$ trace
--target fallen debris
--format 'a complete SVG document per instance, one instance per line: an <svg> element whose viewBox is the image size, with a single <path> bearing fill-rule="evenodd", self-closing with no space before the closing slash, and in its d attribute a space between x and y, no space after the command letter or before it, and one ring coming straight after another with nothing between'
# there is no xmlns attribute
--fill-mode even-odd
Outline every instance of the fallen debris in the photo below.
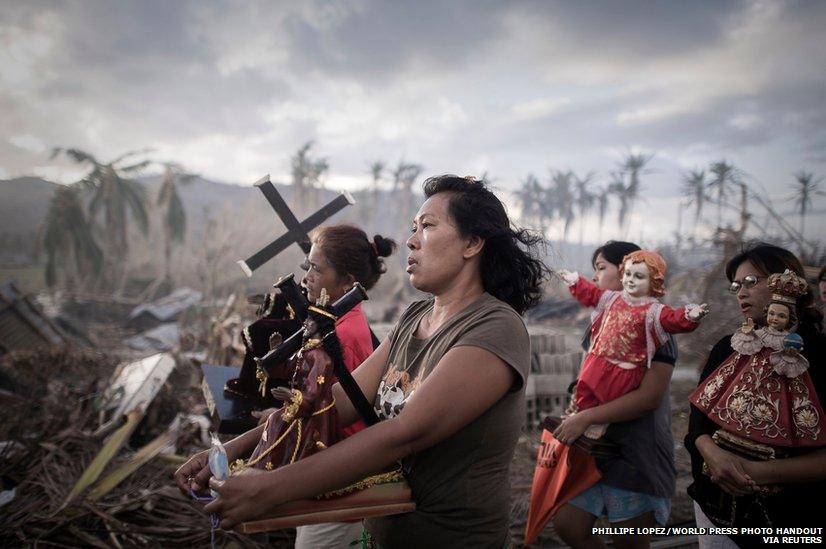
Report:
<svg viewBox="0 0 826 549"><path fill-rule="evenodd" d="M171 354L165 353L159 353L134 362L121 365L116 372L114 380L104 393L103 406L104 411L109 413L109 420L96 431L98 435L109 430L114 425L120 422L122 417L129 414L139 406L145 410L151 403L177 364Z"/></svg>
<svg viewBox="0 0 826 549"><path fill-rule="evenodd" d="M117 430L107 441L103 447L84 471L69 493L61 506L61 510L68 505L88 487L98 479L106 466L126 443L136 427L143 414L143 409L135 408L128 413L126 423Z"/></svg>
<svg viewBox="0 0 826 549"><path fill-rule="evenodd" d="M63 345L70 342L65 335L30 299L20 292L12 282L0 286L0 355L16 350L32 349L50 345Z"/></svg>
<svg viewBox="0 0 826 549"><path fill-rule="evenodd" d="M208 547L210 543L209 521L201 504L183 496L173 484L172 474L183 458L203 449L202 434L204 419L196 369L187 361L174 368L152 401L137 432L144 428L148 443L138 443L142 448L134 451L126 441L97 474L97 478L70 498L75 486L107 443L92 434L100 423L98 401L121 358L83 350L54 348L45 350L10 353L0 359L3 370L27 378L25 397L0 408L0 441L9 441L0 453L0 502L5 502L0 513L0 546L103 547ZM252 535L217 531L216 547L292 547L293 534L289 531ZM187 414L176 427L169 427L178 413ZM66 499L73 499L73 504L58 512ZM167 430L179 433L174 436L163 436Z"/></svg>
<svg viewBox="0 0 826 549"><path fill-rule="evenodd" d="M130 313L126 324L131 328L141 331L149 329L163 323L175 322L181 314L190 307L199 304L203 296L200 292L187 288L179 288L168 295L150 303L136 306Z"/></svg>
<svg viewBox="0 0 826 549"><path fill-rule="evenodd" d="M175 349L179 346L180 334L180 329L176 323L165 323L125 340L124 343L133 349L147 351L167 351Z"/></svg>

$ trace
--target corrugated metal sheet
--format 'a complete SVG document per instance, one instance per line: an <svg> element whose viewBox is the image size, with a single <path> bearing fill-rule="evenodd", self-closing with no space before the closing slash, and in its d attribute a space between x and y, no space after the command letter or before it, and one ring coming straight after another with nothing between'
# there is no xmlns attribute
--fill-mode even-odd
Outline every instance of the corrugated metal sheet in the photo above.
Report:
<svg viewBox="0 0 826 549"><path fill-rule="evenodd" d="M198 291L187 288L180 288L170 294L151 303L139 305L133 309L129 316L129 322L133 322L144 315L148 315L161 322L167 322L175 320L179 314L191 306L198 304L202 298L202 294Z"/></svg>

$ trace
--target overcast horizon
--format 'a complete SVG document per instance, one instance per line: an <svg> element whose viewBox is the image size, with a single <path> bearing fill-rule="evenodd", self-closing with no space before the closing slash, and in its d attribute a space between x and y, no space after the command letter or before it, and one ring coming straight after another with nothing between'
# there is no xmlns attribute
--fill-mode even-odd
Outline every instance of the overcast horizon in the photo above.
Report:
<svg viewBox="0 0 826 549"><path fill-rule="evenodd" d="M652 235L672 231L680 200L679 181L688 170L725 158L744 171L755 189L763 188L781 211L792 216L791 185L800 169L826 176L826 40L826 2L381 2L368 0L343 2L3 2L0 17L0 180L31 174L64 183L76 180L83 170L63 159L49 160L52 147L79 147L106 161L128 150L150 148L154 159L175 161L208 179L247 185L269 172L274 180L289 182L289 158L305 141L315 141L314 152L330 161L326 187L351 190L369 184L368 164L380 159L392 165L401 159L423 164L425 173L490 174L496 187L513 192L530 172L546 180L549 168L596 174L597 187L606 185L609 173L629 150L654 155L642 182L648 199L635 208L632 223L643 221ZM826 197L817 195L805 225L808 238L826 233Z"/></svg>

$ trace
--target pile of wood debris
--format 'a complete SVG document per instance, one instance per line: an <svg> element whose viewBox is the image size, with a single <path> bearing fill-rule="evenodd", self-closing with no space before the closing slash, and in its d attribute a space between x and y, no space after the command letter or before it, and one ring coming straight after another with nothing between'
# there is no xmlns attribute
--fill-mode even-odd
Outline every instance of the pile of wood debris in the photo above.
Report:
<svg viewBox="0 0 826 549"><path fill-rule="evenodd" d="M173 484L172 473L186 457L204 448L205 420L196 367L188 361L178 359L146 410L138 404L112 422L105 422L105 397L121 362L116 356L58 346L49 350L13 352L2 357L0 365L4 386L0 392L0 546L113 547L210 546L211 536L208 517L202 512L202 505L182 495ZM291 546L291 532L276 532L268 535L244 536L231 532L216 531L216 546Z"/></svg>

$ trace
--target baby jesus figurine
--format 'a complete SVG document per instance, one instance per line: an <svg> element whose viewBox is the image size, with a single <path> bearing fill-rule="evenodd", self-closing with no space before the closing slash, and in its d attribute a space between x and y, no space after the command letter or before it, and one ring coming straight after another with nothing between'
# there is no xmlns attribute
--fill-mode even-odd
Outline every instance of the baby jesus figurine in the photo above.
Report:
<svg viewBox="0 0 826 549"><path fill-rule="evenodd" d="M667 340L667 334L692 332L709 310L707 305L688 305L674 309L660 303L659 298L665 294L665 278L667 266L663 258L653 251L639 250L625 256L620 267L623 291L602 290L575 272L562 270L558 273L568 285L573 296L584 306L595 308L592 318L591 347L583 363L577 382L573 402L573 410L592 408L613 400L638 388L657 348ZM605 432L607 424L591 425L585 434L590 438L597 438Z"/></svg>
<svg viewBox="0 0 826 549"><path fill-rule="evenodd" d="M772 456L794 447L816 447L826 445L826 430L824 426L824 412L808 370L809 362L800 353L803 347L803 339L794 332L797 326L796 311L797 299L809 290L804 279L787 270L782 274L771 274L767 282L773 297L766 309L765 326L757 327L749 320L730 338L734 353L703 381L689 397L690 402L721 427L730 445L744 454L759 448L761 455Z"/></svg>

